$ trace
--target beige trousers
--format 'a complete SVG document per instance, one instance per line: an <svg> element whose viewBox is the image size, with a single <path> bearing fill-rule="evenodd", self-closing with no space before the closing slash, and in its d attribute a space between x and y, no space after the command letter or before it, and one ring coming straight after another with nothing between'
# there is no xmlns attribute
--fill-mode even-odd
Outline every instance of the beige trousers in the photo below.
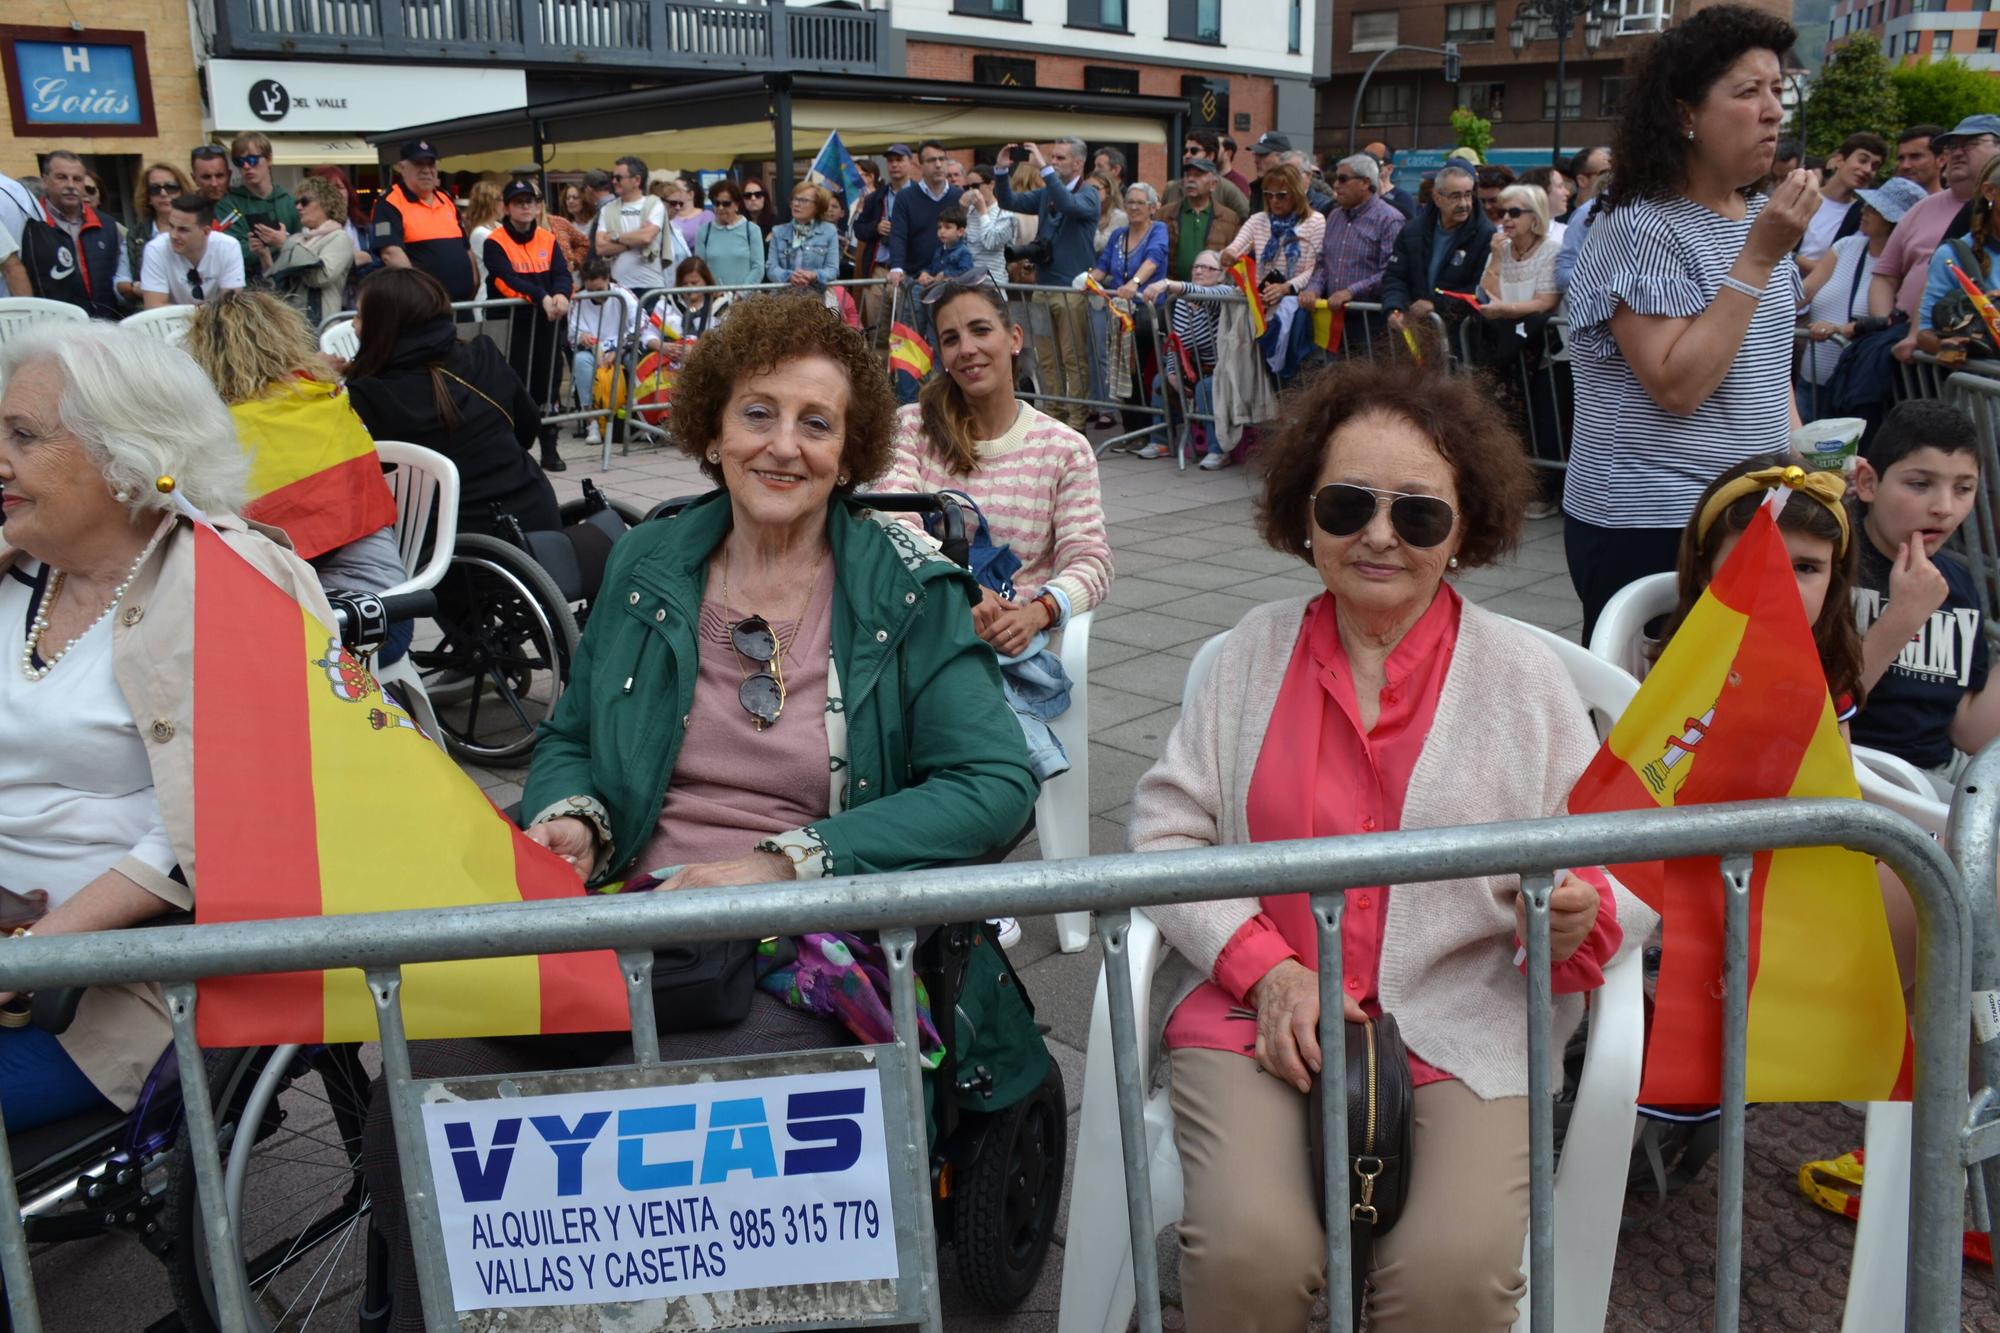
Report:
<svg viewBox="0 0 2000 1333"><path fill-rule="evenodd" d="M1314 1204L1319 1187L1310 1172L1305 1097L1234 1052L1189 1048L1171 1053L1171 1099L1185 1184L1185 1211L1179 1228L1184 1306L1189 1333L1301 1333L1325 1278L1325 1235ZM1411 1187L1401 1220L1375 1246L1368 1304L1371 1333L1470 1333L1511 1328L1525 1285L1520 1263L1527 1219L1529 1184L1526 1098L1483 1101L1455 1080L1426 1085L1415 1092Z"/></svg>
<svg viewBox="0 0 2000 1333"><path fill-rule="evenodd" d="M1036 352L1040 366L1043 391L1051 395L1080 399L1088 398L1090 385L1088 344L1090 324L1086 297L1082 293L1066 294L1040 293L1035 297L1046 304L1052 330L1049 336L1036 338ZM1047 414L1081 431L1087 422L1088 408L1072 403L1052 403L1043 407Z"/></svg>

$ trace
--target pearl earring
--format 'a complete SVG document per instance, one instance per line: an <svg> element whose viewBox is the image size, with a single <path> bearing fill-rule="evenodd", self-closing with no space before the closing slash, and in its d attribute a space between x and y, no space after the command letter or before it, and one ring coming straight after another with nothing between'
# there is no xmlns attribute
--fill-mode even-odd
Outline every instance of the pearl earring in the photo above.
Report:
<svg viewBox="0 0 2000 1333"><path fill-rule="evenodd" d="M1455 556L1449 558L1448 564L1449 568L1456 569L1460 566L1459 559Z"/></svg>
<svg viewBox="0 0 2000 1333"><path fill-rule="evenodd" d="M844 471L838 474L836 484L840 486L844 486L848 484L849 478L849 474Z"/></svg>
<svg viewBox="0 0 2000 1333"><path fill-rule="evenodd" d="M1690 128L1685 131L1685 137L1689 142L1693 142L1695 139L1695 134L1694 129Z"/></svg>
<svg viewBox="0 0 2000 1333"><path fill-rule="evenodd" d="M112 496L117 503L124 504L129 503L133 497L131 490L124 488L115 489Z"/></svg>
<svg viewBox="0 0 2000 1333"><path fill-rule="evenodd" d="M1308 549L1310 549L1312 545L1312 541L1310 537L1304 539L1303 545Z"/></svg>
<svg viewBox="0 0 2000 1333"><path fill-rule="evenodd" d="M719 451L715 450L710 450L706 455L707 461L712 464L719 464Z"/></svg>

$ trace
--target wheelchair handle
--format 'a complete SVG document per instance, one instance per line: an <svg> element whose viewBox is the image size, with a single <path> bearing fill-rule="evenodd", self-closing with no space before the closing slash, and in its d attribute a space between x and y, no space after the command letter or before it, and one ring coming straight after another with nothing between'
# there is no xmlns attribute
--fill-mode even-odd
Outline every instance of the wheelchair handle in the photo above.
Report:
<svg viewBox="0 0 2000 1333"><path fill-rule="evenodd" d="M390 624L425 617L435 613L437 602L434 590L421 589L387 596L370 593L328 591L327 599L336 616L336 624L342 645L351 651L378 648L385 639Z"/></svg>

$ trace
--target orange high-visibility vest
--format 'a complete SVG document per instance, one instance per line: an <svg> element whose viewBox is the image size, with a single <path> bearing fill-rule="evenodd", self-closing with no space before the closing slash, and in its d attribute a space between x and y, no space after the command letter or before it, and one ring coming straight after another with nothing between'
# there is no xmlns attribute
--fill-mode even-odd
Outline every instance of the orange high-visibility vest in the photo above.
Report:
<svg viewBox="0 0 2000 1333"><path fill-rule="evenodd" d="M555 244L553 233L547 229L538 227L526 243L516 242L505 225L493 229L489 239L501 246L514 270L519 273L545 273L552 267ZM496 290L502 296L524 299L530 299L495 276L492 281Z"/></svg>
<svg viewBox="0 0 2000 1333"><path fill-rule="evenodd" d="M400 217L404 242L412 244L430 241L460 238L464 234L455 203L447 193L441 189L435 192L429 205L420 202L399 182L381 196L381 201L395 210Z"/></svg>

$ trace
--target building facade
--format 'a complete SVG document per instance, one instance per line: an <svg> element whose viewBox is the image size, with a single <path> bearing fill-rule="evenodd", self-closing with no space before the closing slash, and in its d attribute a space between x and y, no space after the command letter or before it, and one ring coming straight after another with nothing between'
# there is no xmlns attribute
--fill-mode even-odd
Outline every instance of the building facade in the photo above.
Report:
<svg viewBox="0 0 2000 1333"><path fill-rule="evenodd" d="M1889 58L1898 63L1915 63L1930 59L1956 58L1979 70L2000 71L2000 12L1993 12L1992 0L1853 0L1835 0L1825 31L1824 49L1831 51L1860 33L1874 35Z"/></svg>
<svg viewBox="0 0 2000 1333"><path fill-rule="evenodd" d="M1356 0L1340 6L1331 28L1330 77L1320 91L1316 146L1322 151L1348 151L1351 124L1355 146L1379 139L1398 149L1448 149L1457 143L1449 119L1454 108L1467 108L1492 122L1495 149L1556 149L1555 124L1560 103L1562 154L1609 142L1627 85L1626 64L1652 36L1706 6L1702 0L1618 0L1616 16L1603 25L1600 45L1590 51L1580 24L1569 35L1559 88L1556 34L1544 23L1527 20L1522 50L1514 51L1508 28L1523 7L1517 0ZM1445 81L1441 48L1455 43L1462 63L1457 84ZM1790 16L1792 0L1747 0L1759 8Z"/></svg>

